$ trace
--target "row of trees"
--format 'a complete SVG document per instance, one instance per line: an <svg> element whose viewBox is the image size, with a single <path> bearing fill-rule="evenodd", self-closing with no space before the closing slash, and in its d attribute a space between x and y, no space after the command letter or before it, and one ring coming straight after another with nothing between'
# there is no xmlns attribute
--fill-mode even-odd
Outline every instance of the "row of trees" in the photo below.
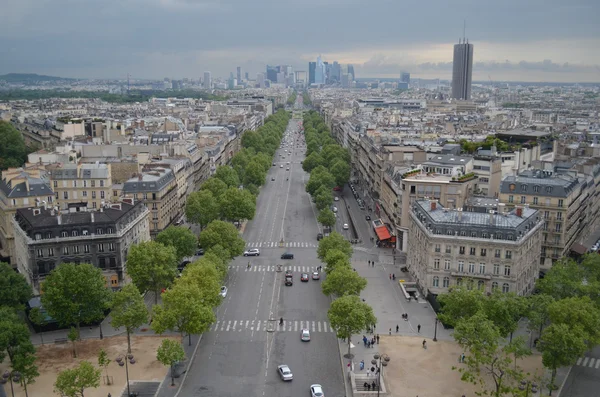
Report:
<svg viewBox="0 0 600 397"><path fill-rule="evenodd" d="M348 181L350 177L350 157L348 151L336 143L320 115L316 112L312 111L305 113L303 123L307 149L306 154L307 156L303 163L303 169L311 175L305 189L312 197L319 211L318 220L323 226L330 227L335 226L336 216L330 209L334 199L333 194L333 188L337 186L343 187Z"/></svg>
<svg viewBox="0 0 600 397"><path fill-rule="evenodd" d="M541 374L532 375L524 372L517 364L517 360L531 354L530 348L536 341L536 346L542 353L542 364L552 372L548 387L550 393L555 387L554 383L557 368L572 365L587 351L600 343L600 255L588 254L579 262L566 258L555 264L543 279L538 280L536 293L528 297L518 296L513 293L502 293L498 291L487 294L468 283L466 287L455 287L449 293L438 296L442 309L439 317L444 323L454 327L454 339L466 350L465 366L459 369L464 381L478 384L483 392L497 397L519 393L518 388L524 378L532 376L538 381L543 381ZM513 336L522 318L527 318L530 340Z"/></svg>
<svg viewBox="0 0 600 397"><path fill-rule="evenodd" d="M309 93L305 91L304 93L303 91L303 104L306 106L311 106L312 104L312 102Z"/></svg>
<svg viewBox="0 0 600 397"><path fill-rule="evenodd" d="M253 219L256 208L256 198L260 188L265 182L267 173L272 164L274 154L278 147L290 117L288 112L281 110L265 119L265 124L255 131L247 131L242 137L242 143L243 149L232 158L231 165L218 167L214 176L210 178L201 185L200 190L189 195L186 204L186 217L188 222L200 225L201 229L214 220L239 221Z"/></svg>
<svg viewBox="0 0 600 397"><path fill-rule="evenodd" d="M295 104L297 97L297 92L295 91L288 97L287 104L287 105L292 106Z"/></svg>

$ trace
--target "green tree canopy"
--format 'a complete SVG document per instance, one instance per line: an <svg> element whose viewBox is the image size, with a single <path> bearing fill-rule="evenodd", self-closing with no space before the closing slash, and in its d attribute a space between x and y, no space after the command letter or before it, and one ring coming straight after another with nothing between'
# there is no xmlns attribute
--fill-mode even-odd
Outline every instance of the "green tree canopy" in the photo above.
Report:
<svg viewBox="0 0 600 397"><path fill-rule="evenodd" d="M200 225L201 230L209 223L219 218L220 214L220 206L218 200L213 194L211 190L207 189L191 193L187 198L185 211L187 220L188 222Z"/></svg>
<svg viewBox="0 0 600 397"><path fill-rule="evenodd" d="M253 160L249 162L247 166L244 170L244 185L252 184L257 186L261 186L265 183L266 173L263 166L261 165L259 161L253 159Z"/></svg>
<svg viewBox="0 0 600 397"><path fill-rule="evenodd" d="M304 171L310 173L315 168L319 166L323 165L324 162L322 158L318 152L314 151L312 153L305 158L303 162L302 167Z"/></svg>
<svg viewBox="0 0 600 397"><path fill-rule="evenodd" d="M111 294L106 285L106 279L102 273L101 269L97 268L90 264L62 263L50 272L44 281L42 287L44 292L41 296L41 301L48 314L64 326L76 325L78 331L82 323L89 323L102 319L105 311L109 306Z"/></svg>
<svg viewBox="0 0 600 397"><path fill-rule="evenodd" d="M9 122L0 119L0 170L11 168L21 167L27 161L27 149L25 145L23 137L19 131Z"/></svg>
<svg viewBox="0 0 600 397"><path fill-rule="evenodd" d="M13 365L17 356L31 354L36 352L30 340L30 333L28 327L21 319L14 309L7 307L0 307L0 363L4 361L7 355Z"/></svg>
<svg viewBox="0 0 600 397"><path fill-rule="evenodd" d="M171 371L171 385L174 386L174 378L173 367L176 363L185 360L185 353L180 343L174 340L170 339L163 339L157 351L157 360L162 364L170 367Z"/></svg>
<svg viewBox="0 0 600 397"><path fill-rule="evenodd" d="M330 274L332 272L336 269L341 267L345 267L349 268L351 267L350 263L350 259L347 254L337 249L333 248L334 249L329 250L326 255L323 261L326 265L325 270L326 274Z"/></svg>
<svg viewBox="0 0 600 397"><path fill-rule="evenodd" d="M222 194L226 191L228 187L226 183L221 180L214 177L211 177L201 184L200 190L206 190L210 191L217 200L219 199Z"/></svg>
<svg viewBox="0 0 600 397"><path fill-rule="evenodd" d="M331 326L336 332L337 338L343 338L349 341L352 335L362 332L372 325L376 324L377 320L371 307L367 304L361 301L359 297L355 295L345 295L333 301L328 312L328 316ZM348 354L350 354L350 343L348 343Z"/></svg>
<svg viewBox="0 0 600 397"><path fill-rule="evenodd" d="M212 263L215 267L219 273L221 282L223 281L227 275L228 269L228 265L230 262L232 257L229 251L219 244L213 246L209 249L205 251L205 255L198 261L206 261Z"/></svg>
<svg viewBox="0 0 600 397"><path fill-rule="evenodd" d="M323 261L326 257L328 252L332 250L338 250L344 253L347 258L351 258L353 251L351 243L345 239L342 235L336 232L332 232L329 236L325 237L319 241L319 245L317 249L318 258Z"/></svg>
<svg viewBox="0 0 600 397"><path fill-rule="evenodd" d="M485 297L483 291L476 289L470 289L458 286L452 288L449 292L438 295L437 299L441 306L441 312L437 315L443 323L454 327L460 320L470 318L482 310Z"/></svg>
<svg viewBox="0 0 600 397"><path fill-rule="evenodd" d="M231 256L231 258L241 255L243 253L245 246L245 241L240 236L236 227L230 223L222 221L212 221L201 233L199 239L201 245L206 251L218 245L222 247L227 247L227 250Z"/></svg>
<svg viewBox="0 0 600 397"><path fill-rule="evenodd" d="M228 188L221 197L220 200L221 211L224 218L231 221L238 221L250 219L253 219L256 209L256 197L246 189Z"/></svg>
<svg viewBox="0 0 600 397"><path fill-rule="evenodd" d="M189 257L194 255L197 247L197 237L187 227L177 226L170 226L158 234L155 239L156 242L175 248L176 258L179 263L184 257Z"/></svg>
<svg viewBox="0 0 600 397"><path fill-rule="evenodd" d="M315 201L317 208L321 211L331 206L333 202L333 195L330 190L330 192L326 193L320 193L315 197Z"/></svg>
<svg viewBox="0 0 600 397"><path fill-rule="evenodd" d="M336 218L334 213L330 209L326 208L319 212L318 219L317 217L318 222L327 227L332 227L334 226L336 222Z"/></svg>
<svg viewBox="0 0 600 397"><path fill-rule="evenodd" d="M360 275L348 266L339 266L329 273L326 279L322 283L322 290L325 295L332 295L339 297L346 295L360 295L360 292L367 286L367 280Z"/></svg>
<svg viewBox="0 0 600 397"><path fill-rule="evenodd" d="M203 258L188 265L184 270L181 277L176 281L176 285L188 283L199 288L200 294L200 300L202 304L213 308L217 307L221 302L220 290L221 284L220 274L215 265L210 259Z"/></svg>
<svg viewBox="0 0 600 397"><path fill-rule="evenodd" d="M176 252L174 247L168 247L154 241L150 241L131 246L127 259L127 273L131 277L132 281L141 292L153 291L155 295L155 303L158 303L158 297L162 289L170 286L177 274L177 265Z"/></svg>
<svg viewBox="0 0 600 397"><path fill-rule="evenodd" d="M551 303L548 307L548 315L552 324L564 324L570 327L576 326L581 328L585 334L585 339L590 350L600 343L600 311L594 302L588 297L583 297L577 297L565 298Z"/></svg>
<svg viewBox="0 0 600 397"><path fill-rule="evenodd" d="M214 177L221 180L229 187L240 187L240 181L238 175L235 170L231 167L227 165L217 167Z"/></svg>
<svg viewBox="0 0 600 397"><path fill-rule="evenodd" d="M111 306L111 324L114 328L125 327L127 336L128 352L131 353L131 343L130 336L133 331L137 328L148 322L149 318L149 314L143 298L137 288L134 284L127 284L119 291L113 294Z"/></svg>
<svg viewBox="0 0 600 397"><path fill-rule="evenodd" d="M7 306L19 309L24 308L24 306L32 296L32 289L24 276L18 273L7 263L1 262L0 265L0 306Z"/></svg>
<svg viewBox="0 0 600 397"><path fill-rule="evenodd" d="M350 179L350 167L349 162L340 159L333 164L331 168L331 173L335 180L337 186L343 187Z"/></svg>
<svg viewBox="0 0 600 397"><path fill-rule="evenodd" d="M101 371L97 369L88 361L82 361L78 366L72 369L67 369L59 372L54 386L55 390L54 391L62 396L69 397L84 397L84 392L86 389L99 387L100 383Z"/></svg>

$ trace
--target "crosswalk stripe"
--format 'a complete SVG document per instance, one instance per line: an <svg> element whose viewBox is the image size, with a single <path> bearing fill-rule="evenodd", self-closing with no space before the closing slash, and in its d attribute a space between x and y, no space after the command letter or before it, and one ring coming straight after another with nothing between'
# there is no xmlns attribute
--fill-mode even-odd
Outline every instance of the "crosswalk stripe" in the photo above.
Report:
<svg viewBox="0 0 600 397"><path fill-rule="evenodd" d="M316 323L318 324L318 332L321 332L321 323L320 322Z"/></svg>
<svg viewBox="0 0 600 397"><path fill-rule="evenodd" d="M257 331L268 331L270 321L275 331L282 332L298 332L303 329L307 329L313 332L335 332L327 321L285 320L284 319L283 325L279 325L279 321L259 320L217 320L208 330L216 332L222 331L229 332L241 332L245 330ZM590 368L596 366L596 368L600 367L600 359L592 359L591 361L586 357L582 364L583 358L578 359L577 365L588 366L588 362Z"/></svg>
<svg viewBox="0 0 600 397"><path fill-rule="evenodd" d="M259 320L256 325L256 331L260 331L261 322Z"/></svg>
<svg viewBox="0 0 600 397"><path fill-rule="evenodd" d="M294 321L294 331L297 332L298 330L298 322L296 321Z"/></svg>
<svg viewBox="0 0 600 397"><path fill-rule="evenodd" d="M600 359L597 359L595 367L597 370L600 366Z"/></svg>
<svg viewBox="0 0 600 397"><path fill-rule="evenodd" d="M592 368L594 364L595 360L595 358L591 358L590 360L589 367Z"/></svg>
<svg viewBox="0 0 600 397"><path fill-rule="evenodd" d="M316 331L315 326L315 321L313 321L312 324L312 331L315 332Z"/></svg>
<svg viewBox="0 0 600 397"><path fill-rule="evenodd" d="M582 366L587 366L588 360L589 362L589 357L585 357L583 362Z"/></svg>

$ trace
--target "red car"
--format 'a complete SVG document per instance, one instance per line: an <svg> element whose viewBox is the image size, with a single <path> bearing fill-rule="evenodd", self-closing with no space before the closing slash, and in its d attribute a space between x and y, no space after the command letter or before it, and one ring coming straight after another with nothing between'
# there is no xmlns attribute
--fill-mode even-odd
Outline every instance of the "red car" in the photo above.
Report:
<svg viewBox="0 0 600 397"><path fill-rule="evenodd" d="M302 273L301 276L301 281L304 282L308 282L309 280L309 275L306 273Z"/></svg>

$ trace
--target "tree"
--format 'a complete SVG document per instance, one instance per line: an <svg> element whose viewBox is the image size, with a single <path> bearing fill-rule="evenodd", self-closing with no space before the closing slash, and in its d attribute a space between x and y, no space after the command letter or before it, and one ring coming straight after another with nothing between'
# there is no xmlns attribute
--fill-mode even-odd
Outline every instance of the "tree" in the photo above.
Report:
<svg viewBox="0 0 600 397"><path fill-rule="evenodd" d="M540 292L553 297L556 300L577 296L583 296L585 284L581 282L585 279L585 273L583 268L572 259L563 259L556 262L543 278L538 280L536 285Z"/></svg>
<svg viewBox="0 0 600 397"><path fill-rule="evenodd" d="M99 387L100 383L101 371L97 369L88 361L82 361L78 366L72 369L67 369L60 372L54 385L55 389L54 391L65 397L84 397L84 393L85 389Z"/></svg>
<svg viewBox="0 0 600 397"><path fill-rule="evenodd" d="M303 162L302 167L304 171L309 173L318 166L323 165L323 160L319 153L315 151L312 152L312 153L305 158Z"/></svg>
<svg viewBox="0 0 600 397"><path fill-rule="evenodd" d="M0 265L0 306L6 306L18 309L22 309L32 296L32 289L24 276L18 273L7 263L1 262Z"/></svg>
<svg viewBox="0 0 600 397"><path fill-rule="evenodd" d="M158 234L155 239L155 241L164 245L173 247L175 250L177 262L181 261L185 257L193 256L197 247L197 238L189 229L185 227L170 226Z"/></svg>
<svg viewBox="0 0 600 397"><path fill-rule="evenodd" d="M73 327L71 327L67 335L67 339L72 343L72 349L73 357L76 358L78 357L77 352L77 347L76 343L80 336L80 334L77 328Z"/></svg>
<svg viewBox="0 0 600 397"><path fill-rule="evenodd" d="M114 328L125 327L127 336L128 352L131 353L131 343L130 336L133 331L137 328L148 322L149 318L149 313L143 298L138 289L134 284L127 284L119 291L113 294L111 306L112 310L111 314L112 318L111 324Z"/></svg>
<svg viewBox="0 0 600 397"><path fill-rule="evenodd" d="M600 311L593 301L588 297L575 297L562 299L549 304L548 311L549 318L552 324L564 324L571 327L575 326L580 327L585 334L585 340L590 350L595 346L600 344Z"/></svg>
<svg viewBox="0 0 600 397"><path fill-rule="evenodd" d="M0 169L3 170L10 168L20 167L27 161L27 151L22 134L9 122L0 119Z"/></svg>
<svg viewBox="0 0 600 397"><path fill-rule="evenodd" d="M79 333L81 323L90 323L102 319L105 311L109 305L111 292L106 286L106 279L102 273L102 270L90 264L63 263L50 272L44 281L42 287L44 292L41 296L42 305L50 316L55 319L63 326L75 325Z"/></svg>
<svg viewBox="0 0 600 397"><path fill-rule="evenodd" d="M336 232L332 232L329 236L325 237L319 241L319 245L317 249L318 258L322 260L322 261L326 258L327 254L330 250L338 250L344 253L347 257L351 259L353 251L351 243L345 239L342 235Z"/></svg>
<svg viewBox="0 0 600 397"><path fill-rule="evenodd" d="M525 315L527 310L525 298L512 293L504 293L497 290L488 295L484 301L484 305L483 309L487 318L491 320L498 328L503 338L510 334L512 340L512 333L517 330L520 318Z"/></svg>
<svg viewBox="0 0 600 397"><path fill-rule="evenodd" d="M440 294L437 298L441 306L441 311L438 316L443 323L454 327L460 320L470 318L483 309L484 301L485 297L483 292L478 289L469 289L457 286L452 288L448 293Z"/></svg>
<svg viewBox="0 0 600 397"><path fill-rule="evenodd" d="M177 274L177 267L176 252L174 247L167 247L155 241L150 241L131 246L127 259L127 271L133 282L140 292L153 291L155 295L155 303L158 303L158 297L162 289L169 287Z"/></svg>
<svg viewBox="0 0 600 397"><path fill-rule="evenodd" d="M310 195L314 195L315 192L319 187L324 186L331 190L335 185L335 180L333 176L327 171L317 172L321 167L317 167L310 175L309 180L306 186L306 190Z"/></svg>
<svg viewBox="0 0 600 397"><path fill-rule="evenodd" d="M251 184L257 186L261 186L265 183L266 173L262 165L258 161L252 160L248 164L244 171L244 185L248 185Z"/></svg>
<svg viewBox="0 0 600 397"><path fill-rule="evenodd" d="M201 184L200 191L206 190L210 191L217 200L218 200L221 195L226 191L228 187L226 183L221 180L214 177L211 177Z"/></svg>
<svg viewBox="0 0 600 397"><path fill-rule="evenodd" d="M107 368L111 361L108 357L108 355L104 349L101 349L98 356L98 365L103 368L104 368L106 376L106 384L109 385L112 383L108 374L108 372ZM130 349L128 351L130 354Z"/></svg>
<svg viewBox="0 0 600 397"><path fill-rule="evenodd" d="M528 327L530 331L538 331L538 337L541 337L544 326L548 324L549 318L548 307L554 302L554 298L545 294L536 294L529 297L527 302L529 306L527 317L528 319Z"/></svg>
<svg viewBox="0 0 600 397"><path fill-rule="evenodd" d="M316 207L321 211L331 206L333 202L333 195L330 190L329 192L325 193L320 193L316 195L315 199Z"/></svg>
<svg viewBox="0 0 600 397"><path fill-rule="evenodd" d="M352 335L359 333L377 322L376 318L371 307L367 304L361 301L359 297L355 295L345 295L333 301L328 312L328 318L332 327L336 332L337 338L343 338L349 341ZM348 355L350 355L350 343L348 343Z"/></svg>
<svg viewBox="0 0 600 397"><path fill-rule="evenodd" d="M479 385L482 390L482 394L490 394L496 397L511 395L517 391L519 382L523 379L523 371L517 366L513 364L511 354L518 350L508 346L500 346L499 341L503 339L499 328L480 311L471 317L463 318L457 321L454 331L454 337L458 344L468 352L465 359L466 366L458 370L462 375L462 380L471 383ZM488 379L492 379L493 383L492 389L487 385ZM519 338L520 344L524 342Z"/></svg>
<svg viewBox="0 0 600 397"><path fill-rule="evenodd" d="M231 258L241 255L243 253L245 246L245 242L240 236L236 227L230 223L222 221L212 221L201 233L199 239L201 245L205 250L209 250L214 246L219 245L223 247L227 247L227 250L231 256Z"/></svg>
<svg viewBox="0 0 600 397"><path fill-rule="evenodd" d="M180 343L174 340L170 339L163 339L157 351L157 360L164 365L170 367L171 377L172 382L170 386L174 386L174 377L173 368L175 364L185 359L185 353Z"/></svg>
<svg viewBox="0 0 600 397"><path fill-rule="evenodd" d="M337 186L343 187L350 179L350 165L345 160L340 159L335 162L331 168L331 172L336 182Z"/></svg>
<svg viewBox="0 0 600 397"><path fill-rule="evenodd" d="M180 284L188 283L199 288L200 294L200 300L203 305L214 308L218 306L222 300L220 294L221 281L219 272L213 262L203 258L187 266L184 270L181 278L176 281L176 286Z"/></svg>
<svg viewBox="0 0 600 397"><path fill-rule="evenodd" d="M240 181L238 175L232 167L226 165L217 167L214 177L221 180L229 187L239 187Z"/></svg>
<svg viewBox="0 0 600 397"><path fill-rule="evenodd" d="M202 294L199 287L187 282L182 283L178 282L174 287L164 292L162 296L163 306L155 305L153 309L153 317L152 328L156 333L161 334L168 330L178 331L183 337L186 332L189 336L189 343L191 346L191 335L205 332L216 319L211 307L202 302Z"/></svg>
<svg viewBox="0 0 600 397"><path fill-rule="evenodd" d="M207 189L191 193L187 198L185 211L188 222L198 224L201 230L209 223L216 219L218 219L220 214L220 207L217 198L213 195L212 191Z"/></svg>
<svg viewBox="0 0 600 397"><path fill-rule="evenodd" d="M218 244L205 251L205 256L199 260L202 261L207 261L212 263L215 267L219 273L221 282L223 281L227 275L228 271L228 264L231 259L231 255L228 250Z"/></svg>
<svg viewBox="0 0 600 397"><path fill-rule="evenodd" d="M12 365L13 370L19 372L20 376L20 381L25 390L25 395L28 396L27 385L35 383L35 379L39 376L38 368L36 364L36 357L33 352L23 352L18 354L14 357L14 361Z"/></svg>
<svg viewBox="0 0 600 397"><path fill-rule="evenodd" d="M327 278L322 282L322 290L325 295L333 295L339 297L346 295L359 295L361 291L365 288L368 281L348 266L341 266L336 268L328 274Z"/></svg>
<svg viewBox="0 0 600 397"><path fill-rule="evenodd" d="M347 254L339 250L334 247L334 248L328 251L323 261L326 264L325 271L328 275L336 269L342 267L346 267L350 268L350 259Z"/></svg>
<svg viewBox="0 0 600 397"><path fill-rule="evenodd" d="M11 364L14 364L16 356L29 353L33 354L36 350L30 340L30 333L27 326L13 309L6 307L0 307L0 364L8 355Z"/></svg>
<svg viewBox="0 0 600 397"><path fill-rule="evenodd" d="M256 197L246 189L228 188L220 198L221 213L224 218L230 221L239 221L247 219L251 219L254 217L256 208Z"/></svg>
<svg viewBox="0 0 600 397"><path fill-rule="evenodd" d="M544 330L538 346L542 353L542 362L545 367L551 370L551 379L549 385L549 394L555 388L554 383L556 376L556 370L561 367L574 365L579 357L583 355L587 349L586 339L586 334L581 327L577 326L570 327L568 324L552 324Z"/></svg>
<svg viewBox="0 0 600 397"><path fill-rule="evenodd" d="M336 222L336 217L334 213L330 209L326 208L319 212L318 218L318 222L322 224L323 226L330 227L330 228L334 226Z"/></svg>

